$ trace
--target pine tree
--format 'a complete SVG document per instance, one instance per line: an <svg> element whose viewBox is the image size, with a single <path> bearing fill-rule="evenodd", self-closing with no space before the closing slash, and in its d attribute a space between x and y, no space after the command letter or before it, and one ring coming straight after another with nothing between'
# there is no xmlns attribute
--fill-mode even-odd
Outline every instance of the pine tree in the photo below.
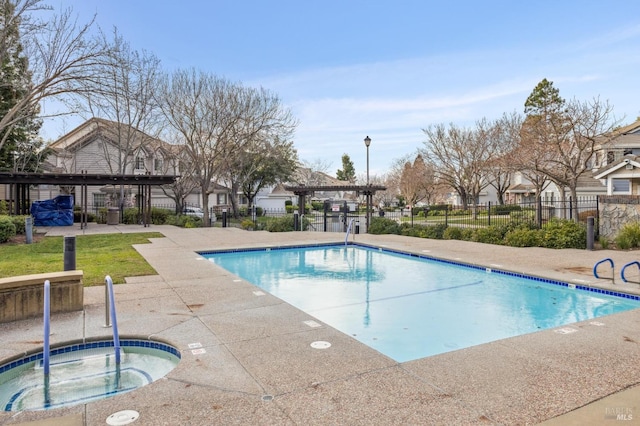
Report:
<svg viewBox="0 0 640 426"><path fill-rule="evenodd" d="M4 28L0 33L0 117L4 116L12 108L28 93L31 85L31 74L29 70L28 61L24 54L19 31L20 19L15 17L15 3L10 0L0 0L0 26ZM37 118L40 108L32 107L22 114L22 118L0 132L0 140L5 140L0 149L0 170L10 170L14 169L34 171L38 163L31 160L42 145L42 141L36 140L42 122Z"/></svg>
<svg viewBox="0 0 640 426"><path fill-rule="evenodd" d="M336 177L338 180L347 181L351 183L355 183L356 178L354 165L350 158L348 154L344 153L342 157L342 169L337 170Z"/></svg>

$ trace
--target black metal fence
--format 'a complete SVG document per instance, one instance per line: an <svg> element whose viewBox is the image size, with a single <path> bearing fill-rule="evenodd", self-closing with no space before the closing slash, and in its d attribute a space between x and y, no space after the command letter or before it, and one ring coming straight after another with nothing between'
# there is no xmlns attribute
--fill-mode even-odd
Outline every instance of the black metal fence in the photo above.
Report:
<svg viewBox="0 0 640 426"><path fill-rule="evenodd" d="M410 208L387 208L383 210L377 209L372 213L372 217L383 217L411 227L443 224L447 226L469 227L474 228L515 223L527 223L535 227L541 228L553 218L574 220L576 214L579 222L586 223L588 217L594 217L597 230L599 205L597 196L581 197L575 200L543 200L502 205L490 202L474 206L470 205L465 209L461 206L451 205L439 205ZM308 230L323 232L345 232L350 223L354 231L367 232L365 210L356 211L349 211L344 208L339 211L307 211L300 219L304 218L308 223ZM279 217L294 214L281 210L263 210L261 216L266 217Z"/></svg>
<svg viewBox="0 0 640 426"><path fill-rule="evenodd" d="M372 213L372 217L383 217L411 227L443 224L447 226L470 227L474 228L513 223L528 223L539 228L544 227L552 218L573 219L577 215L579 221L585 223L590 215L595 218L597 230L599 205L598 196L580 197L576 200L544 200L502 205L490 202L474 206L469 204L466 209L461 206L451 205L436 205L411 208L395 208L375 209ZM355 211L344 205L338 210L327 209L315 211L308 207L303 214L296 211L298 225L304 223L304 229L319 232L345 232L350 225L351 232L367 233L366 213L364 208ZM245 226L249 223L253 223L253 229L264 229L269 220L288 216L293 217L295 208L283 209L241 208L239 219L233 218L230 206L218 206L210 209L209 214L211 222L205 226ZM175 213L175 204L160 204L152 203L153 208L165 209ZM88 206L88 211L100 216L106 211L105 207Z"/></svg>

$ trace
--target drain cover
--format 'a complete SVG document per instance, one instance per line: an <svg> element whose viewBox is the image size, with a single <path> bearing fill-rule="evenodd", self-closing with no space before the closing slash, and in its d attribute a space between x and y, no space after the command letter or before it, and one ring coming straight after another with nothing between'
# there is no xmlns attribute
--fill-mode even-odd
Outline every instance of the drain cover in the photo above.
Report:
<svg viewBox="0 0 640 426"><path fill-rule="evenodd" d="M106 419L106 423L111 426L117 426L126 425L135 422L138 418L140 414L136 411L132 410L124 410L115 413L111 415Z"/></svg>
<svg viewBox="0 0 640 426"><path fill-rule="evenodd" d="M331 345L331 343L324 341L315 341L310 344L311 347L317 349L325 349L330 347Z"/></svg>

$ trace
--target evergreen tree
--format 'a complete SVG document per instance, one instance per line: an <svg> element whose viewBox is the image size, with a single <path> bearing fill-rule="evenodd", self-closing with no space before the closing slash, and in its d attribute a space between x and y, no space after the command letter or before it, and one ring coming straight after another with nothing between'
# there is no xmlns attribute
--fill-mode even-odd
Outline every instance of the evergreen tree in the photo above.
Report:
<svg viewBox="0 0 640 426"><path fill-rule="evenodd" d="M0 117L4 116L20 101L25 97L31 88L31 74L21 41L19 28L20 20L15 14L15 3L10 0L0 0L0 24L3 28L0 39L0 103ZM42 145L42 141L36 139L42 123L37 117L40 109L36 106L32 106L22 114L22 118L0 131L0 140L4 140L4 144L0 144L0 170L18 170L35 171L38 162L33 160L38 154Z"/></svg>
<svg viewBox="0 0 640 426"><path fill-rule="evenodd" d="M355 183L356 179L356 175L354 166L348 154L344 153L342 157L342 169L337 170L336 177L338 180L347 181L351 183Z"/></svg>

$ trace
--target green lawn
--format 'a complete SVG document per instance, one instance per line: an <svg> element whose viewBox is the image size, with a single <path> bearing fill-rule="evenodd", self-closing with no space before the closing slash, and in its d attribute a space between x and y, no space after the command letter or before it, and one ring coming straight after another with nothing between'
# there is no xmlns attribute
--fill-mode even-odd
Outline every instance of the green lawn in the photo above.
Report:
<svg viewBox="0 0 640 426"><path fill-rule="evenodd" d="M84 286L102 285L106 275L110 275L115 283L125 283L124 277L148 275L153 275L157 273L131 245L149 243L148 238L162 238L163 234L156 232L149 233L82 235L76 237L76 268L84 272ZM30 244L0 244L0 278L13 276L62 271L64 267L64 244L63 237L46 237L41 240Z"/></svg>

